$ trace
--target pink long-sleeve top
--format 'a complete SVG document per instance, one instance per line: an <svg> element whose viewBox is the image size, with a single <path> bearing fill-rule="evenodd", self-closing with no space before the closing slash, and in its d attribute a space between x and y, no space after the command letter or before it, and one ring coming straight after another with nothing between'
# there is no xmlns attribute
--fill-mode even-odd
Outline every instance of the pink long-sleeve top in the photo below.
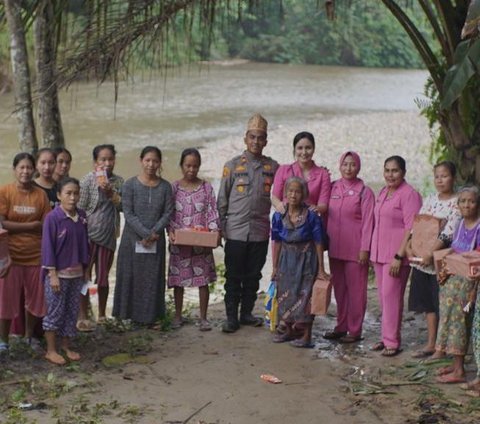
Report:
<svg viewBox="0 0 480 424"><path fill-rule="evenodd" d="M391 196L388 196L388 188L384 187L379 194L377 198L374 211L375 221L374 229L372 239L370 259L373 262L385 264L392 261L400 246L406 231L412 229L414 217L419 211L422 205L422 199L419 193L410 185L404 181ZM408 261L404 258L403 265L407 265Z"/></svg>
<svg viewBox="0 0 480 424"><path fill-rule="evenodd" d="M342 178L333 183L329 203L327 232L329 237L329 257L349 261L358 261L360 251L370 251L370 248L374 223L374 213L375 199L373 191L364 184L362 180L357 178L353 182Z"/></svg>
<svg viewBox="0 0 480 424"><path fill-rule="evenodd" d="M309 205L317 205L323 203L328 205L331 191L331 182L329 173L326 168L318 166L314 163L310 171L307 183L309 191L309 195L307 203ZM296 161L294 163L286 165L281 165L278 169L275 175L272 194L283 202L284 196L284 186L287 179L293 176L304 178L300 167Z"/></svg>

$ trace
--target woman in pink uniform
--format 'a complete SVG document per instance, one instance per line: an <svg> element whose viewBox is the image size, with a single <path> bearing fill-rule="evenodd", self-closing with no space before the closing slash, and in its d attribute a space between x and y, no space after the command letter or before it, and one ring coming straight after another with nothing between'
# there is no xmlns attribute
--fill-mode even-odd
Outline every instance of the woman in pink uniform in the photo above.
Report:
<svg viewBox="0 0 480 424"><path fill-rule="evenodd" d="M306 202L310 209L320 215L326 214L328 207L328 202L330 197L331 185L330 176L328 170L324 167L317 166L313 160L313 156L315 149L315 140L312 134L304 131L297 134L294 138L293 143L295 162L291 164L281 165L278 169L275 175L272 193L272 203L275 209L282 214L286 212L284 197L284 188L286 180L293 176L299 177L306 181L309 192L309 196Z"/></svg>
<svg viewBox="0 0 480 424"><path fill-rule="evenodd" d="M382 340L372 346L371 350L382 351L382 355L389 357L394 356L401 352L400 346L401 340L400 334L403 308L404 293L410 271L410 267L405 256L406 245L413 225L414 216L418 213L422 205L421 195L405 181L406 167L405 160L399 156L391 156L384 162L384 177L387 185L379 192L374 211L375 223L372 239L370 260L373 261L378 290L379 301L382 311L382 320L381 324Z"/></svg>
<svg viewBox="0 0 480 424"><path fill-rule="evenodd" d="M331 279L337 304L337 324L334 330L325 333L324 338L329 339L336 339L344 343L351 343L361 340L363 320L366 311L369 256L374 220L374 212L375 200L373 191L358 177L361 165L360 157L357 153L349 151L343 154L340 159L340 166L341 178L333 183L329 204L327 232L330 240L329 252Z"/></svg>

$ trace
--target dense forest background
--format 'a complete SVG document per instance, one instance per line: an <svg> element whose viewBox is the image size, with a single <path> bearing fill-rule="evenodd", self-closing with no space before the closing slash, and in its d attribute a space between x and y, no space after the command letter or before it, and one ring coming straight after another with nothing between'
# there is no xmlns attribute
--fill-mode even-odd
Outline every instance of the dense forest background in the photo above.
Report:
<svg viewBox="0 0 480 424"><path fill-rule="evenodd" d="M273 0L252 11L247 4L233 5L214 20L214 25L210 28L201 27L196 19L179 16L170 24L169 39L151 43L143 41L130 51L131 68L142 69L152 69L166 65L170 66L202 60L221 60L240 58L261 62L403 68L423 68L422 61L407 35L389 11L378 0L368 0L350 3L349 7L337 8L337 19L333 21L327 19L323 3L316 0ZM10 69L9 60L9 39L4 22L0 24L0 90L8 89ZM70 0L69 24L64 25L62 37L68 39L81 24L87 12L81 8L84 1ZM414 3L409 14L428 40L433 38L428 32L428 24L420 10L416 12ZM32 46L31 29L27 34L27 42Z"/></svg>

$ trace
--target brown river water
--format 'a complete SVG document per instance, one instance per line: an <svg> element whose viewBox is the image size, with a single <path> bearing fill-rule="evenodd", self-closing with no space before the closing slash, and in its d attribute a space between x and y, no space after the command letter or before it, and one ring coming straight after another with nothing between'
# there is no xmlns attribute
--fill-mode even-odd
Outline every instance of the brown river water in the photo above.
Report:
<svg viewBox="0 0 480 424"><path fill-rule="evenodd" d="M98 86L93 83L76 84L61 93L62 116L67 145L74 157L71 175L80 177L91 169L91 148L100 143L114 143L118 151L116 172L126 178L138 172L138 153L144 145L157 145L164 153L164 176L171 181L179 177L178 162L180 151L186 147L202 147L208 143L235 136L239 137L239 151L246 121L251 114L258 111L266 116L271 128L290 126L305 129L303 123L316 116L331 117L373 112L415 111L414 97L420 97L428 74L421 70L402 70L247 63L228 63L223 64L191 66L169 71L167 75L137 77L120 85L118 102L115 108L113 84L109 83ZM11 181L11 161L18 148L16 118L10 114L14 106L13 95L5 95L0 98L0 185ZM223 159L219 159L218 168L220 173ZM274 156L274 150L267 153Z"/></svg>

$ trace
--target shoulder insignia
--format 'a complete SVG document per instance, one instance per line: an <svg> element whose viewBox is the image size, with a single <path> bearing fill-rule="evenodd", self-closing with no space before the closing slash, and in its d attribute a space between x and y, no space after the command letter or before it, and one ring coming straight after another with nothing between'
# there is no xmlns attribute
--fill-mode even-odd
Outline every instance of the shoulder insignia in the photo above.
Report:
<svg viewBox="0 0 480 424"><path fill-rule="evenodd" d="M224 166L223 171L223 176L224 178L228 176L230 173L230 169L226 166Z"/></svg>

